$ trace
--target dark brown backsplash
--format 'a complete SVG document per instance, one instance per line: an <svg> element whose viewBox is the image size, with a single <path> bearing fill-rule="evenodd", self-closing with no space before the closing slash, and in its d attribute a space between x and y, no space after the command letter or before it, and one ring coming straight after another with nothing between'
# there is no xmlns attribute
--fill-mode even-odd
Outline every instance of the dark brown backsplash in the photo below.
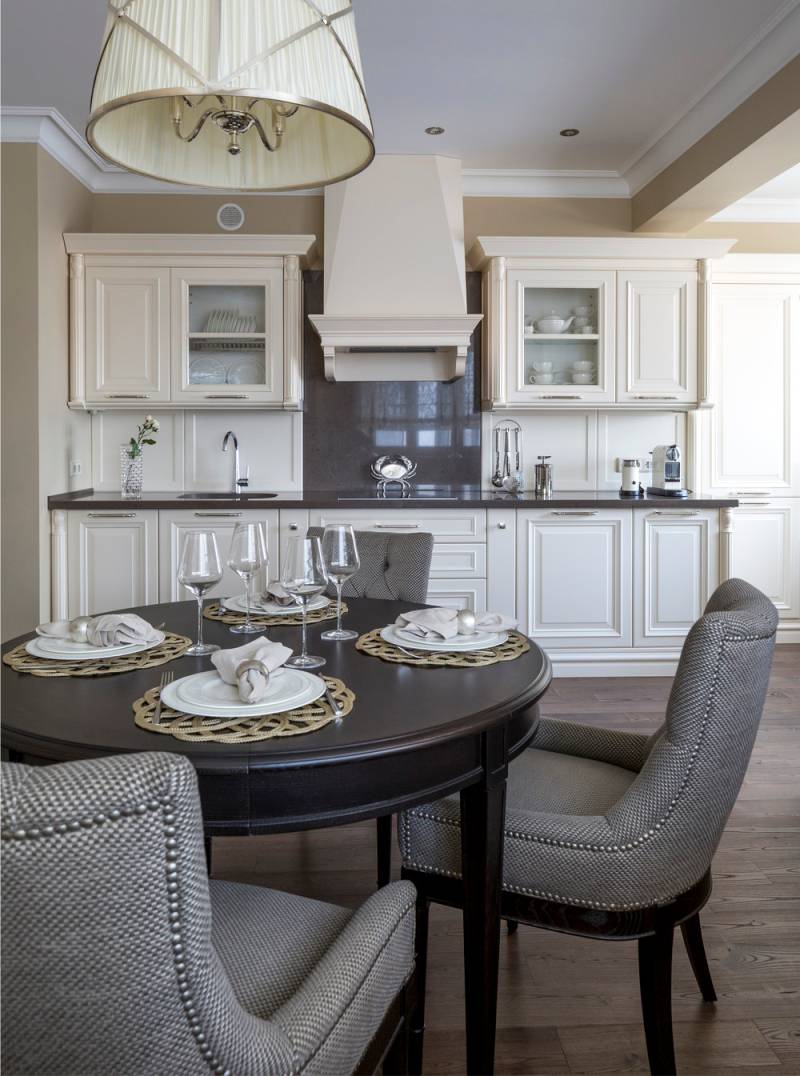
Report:
<svg viewBox="0 0 800 1076"><path fill-rule="evenodd" d="M323 372L323 358L319 337L305 317L304 354L305 367L304 464L304 488L317 490L350 489L373 485L369 465L379 455L400 452L418 462L417 483L427 485L480 485L480 371L481 325L476 326L464 376L452 383L426 382L326 382ZM304 273L305 314L323 312L323 275L319 270ZM481 313L481 274L470 271L467 275L468 312Z"/></svg>

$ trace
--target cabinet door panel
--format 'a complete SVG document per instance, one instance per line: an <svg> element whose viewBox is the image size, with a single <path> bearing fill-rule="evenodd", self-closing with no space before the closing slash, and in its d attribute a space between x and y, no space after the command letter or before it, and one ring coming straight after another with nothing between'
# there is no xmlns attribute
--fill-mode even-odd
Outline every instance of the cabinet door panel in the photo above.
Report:
<svg viewBox="0 0 800 1076"><path fill-rule="evenodd" d="M748 581L765 593L776 606L782 618L800 618L800 501L788 499L777 499L768 504L744 504L733 511L733 529L731 537L731 575Z"/></svg>
<svg viewBox="0 0 800 1076"><path fill-rule="evenodd" d="M589 512L554 511L518 512L518 605L522 628L542 645L552 647L607 647L631 645L631 510L608 510Z"/></svg>
<svg viewBox="0 0 800 1076"><path fill-rule="evenodd" d="M800 359L800 288L778 284L722 284L714 287L713 303L712 386L715 405L709 416L710 436L706 489L727 493L770 492L780 495L800 495L800 378L796 373Z"/></svg>
<svg viewBox="0 0 800 1076"><path fill-rule="evenodd" d="M86 272L86 297L87 311L86 334L87 376L86 394L88 401L121 403L127 398L134 400L169 400L169 270L141 267L89 267Z"/></svg>
<svg viewBox="0 0 800 1076"><path fill-rule="evenodd" d="M223 567L223 576L220 583L205 593L210 598L242 594L244 590L243 581L226 564L234 528L238 522L260 522L266 525L269 560L268 573L260 573L253 589L262 588L267 576L274 580L279 573L278 546L278 511L173 510L159 512L159 586L160 600L164 602L190 600L192 596L178 583L177 575L184 537L189 531L212 531L216 536Z"/></svg>
<svg viewBox="0 0 800 1076"><path fill-rule="evenodd" d="M356 530L409 532L418 531L432 533L436 541L455 542L484 542L486 537L486 510L446 510L429 509L420 511L405 507L401 509L347 509L313 510L310 514L311 526L324 526L334 523L351 523Z"/></svg>
<svg viewBox="0 0 800 1076"><path fill-rule="evenodd" d="M116 512L68 512L68 574L69 616L73 617L150 604L158 600L157 546L158 540L157 512L152 511L122 511Z"/></svg>
<svg viewBox="0 0 800 1076"><path fill-rule="evenodd" d="M486 582L482 579L431 579L427 595L427 602L432 605L460 609L470 609L476 612L484 612L486 608Z"/></svg>
<svg viewBox="0 0 800 1076"><path fill-rule="evenodd" d="M641 646L680 646L690 628L702 613L706 602L717 584L718 568L718 515L717 511L666 510L652 513L634 512L635 543L634 552L634 644Z"/></svg>
<svg viewBox="0 0 800 1076"><path fill-rule="evenodd" d="M697 344L697 277L695 272L671 271L619 272L617 289L619 354L618 359L617 400L651 405L658 400L686 402L696 400L697 386L696 366Z"/></svg>

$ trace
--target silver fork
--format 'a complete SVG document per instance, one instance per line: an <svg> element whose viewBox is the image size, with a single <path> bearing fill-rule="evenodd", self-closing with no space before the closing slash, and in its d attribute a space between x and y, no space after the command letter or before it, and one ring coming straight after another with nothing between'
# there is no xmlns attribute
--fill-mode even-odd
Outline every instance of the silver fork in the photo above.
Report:
<svg viewBox="0 0 800 1076"><path fill-rule="evenodd" d="M162 709L162 700L163 690L171 683L174 678L174 673L170 671L166 671L162 673L159 689L159 697L153 720L154 725L159 725Z"/></svg>

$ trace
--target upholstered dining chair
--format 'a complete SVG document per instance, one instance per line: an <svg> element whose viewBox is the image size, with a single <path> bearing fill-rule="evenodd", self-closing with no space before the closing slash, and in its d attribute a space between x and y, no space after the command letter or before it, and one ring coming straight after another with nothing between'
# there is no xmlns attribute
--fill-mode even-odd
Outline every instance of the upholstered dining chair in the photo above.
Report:
<svg viewBox="0 0 800 1076"><path fill-rule="evenodd" d="M434 540L432 534L425 532L405 533L388 531L381 532L355 531L361 568L343 585L343 597L360 597L425 603L427 595ZM324 527L308 528L307 537L323 537ZM335 590L331 588L329 593L334 594Z"/></svg>
<svg viewBox="0 0 800 1076"><path fill-rule="evenodd" d="M9 1074L58 1073L132 1076L207 1074L322 1074L373 1071L389 1049L384 1071L402 1071L407 1005L413 991L414 888L401 882L375 894L355 912L255 886L208 880L203 853L202 824L194 768L182 755L148 753L37 767L2 764L3 1072Z"/></svg>
<svg viewBox="0 0 800 1076"><path fill-rule="evenodd" d="M711 861L740 788L752 750L766 694L777 625L777 610L763 594L742 580L730 579L718 588L686 638L662 725L651 737L547 719L541 720L532 746L511 764L508 775L501 913L513 927L519 922L562 932L600 938L638 940L640 991L649 1061L653 1074L675 1073L671 1009L671 964L674 927L679 924L704 1001L716 1000L704 949L698 913L709 897ZM420 1071L428 908L430 900L458 906L462 903L459 801L457 796L406 811L398 819L403 878L414 881L418 890L417 935L420 1003L413 1035L412 1070Z"/></svg>

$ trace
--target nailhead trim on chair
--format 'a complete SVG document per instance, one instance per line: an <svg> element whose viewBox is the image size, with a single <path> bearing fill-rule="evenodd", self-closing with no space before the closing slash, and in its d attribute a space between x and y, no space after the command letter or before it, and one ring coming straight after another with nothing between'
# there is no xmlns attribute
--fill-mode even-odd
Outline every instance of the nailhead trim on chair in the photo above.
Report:
<svg viewBox="0 0 800 1076"><path fill-rule="evenodd" d="M598 845L580 842L571 842L550 838L533 836L511 830L505 831L505 836L524 841L552 846L593 852L618 853L631 850L653 838L672 815L688 783L707 726L708 718L719 682L719 672L726 644L730 642L755 641L762 636L723 636L718 655L708 700L704 712L698 737L690 754L690 760L676 797L671 800L668 809L654 826L629 842L621 845ZM627 905L589 901L526 887L507 885L503 882L503 887L509 890L574 905L606 910L633 910L641 907L654 906L664 901L657 901L650 905ZM406 817L401 816L401 834L405 860L408 856L408 865L421 871L458 878L460 874L410 860L409 829ZM460 829L460 822L427 812L422 809L413 808L407 813L419 818ZM669 899L681 895L673 894Z"/></svg>
<svg viewBox="0 0 800 1076"><path fill-rule="evenodd" d="M165 841L166 881L173 960L178 986L178 991L191 1033L197 1043L200 1052L215 1076L231 1076L230 1071L214 1058L213 1052L206 1042L201 1022L197 1015L183 955L183 948L177 861L178 855L173 801L166 796L158 800L153 800L133 806L125 806L109 811L107 815L100 813L92 817L87 817L40 828L4 830L0 836L4 840L22 840L59 835L137 815L161 809Z"/></svg>

